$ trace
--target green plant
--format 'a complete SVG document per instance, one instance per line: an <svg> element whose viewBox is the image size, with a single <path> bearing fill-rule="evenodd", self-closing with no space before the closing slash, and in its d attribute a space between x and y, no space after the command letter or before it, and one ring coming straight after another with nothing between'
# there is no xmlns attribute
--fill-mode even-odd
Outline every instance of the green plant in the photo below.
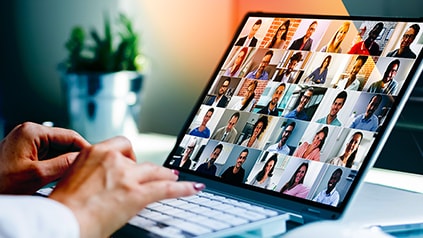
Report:
<svg viewBox="0 0 423 238"><path fill-rule="evenodd" d="M65 46L69 53L68 57L64 65L66 72L114 72L124 70L137 71L141 71L140 60L141 54L138 47L139 39L137 33L134 32L131 21L125 15L120 14L117 22L118 30L115 34L112 31L109 17L105 14L104 23L104 35L102 39L95 29L90 31L91 41L87 40L85 30L80 26L74 27L71 31L70 37L66 43Z"/></svg>

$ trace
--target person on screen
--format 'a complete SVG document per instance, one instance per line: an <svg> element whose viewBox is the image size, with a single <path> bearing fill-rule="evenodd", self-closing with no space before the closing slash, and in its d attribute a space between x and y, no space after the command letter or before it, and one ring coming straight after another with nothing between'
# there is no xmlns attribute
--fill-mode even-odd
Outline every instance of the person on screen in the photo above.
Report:
<svg viewBox="0 0 423 238"><path fill-rule="evenodd" d="M313 21L309 26L304 36L294 41L293 42L289 48L289 50L295 50L310 51L313 41L313 40L311 37L314 32L315 32L318 25L318 23L317 21Z"/></svg>
<svg viewBox="0 0 423 238"><path fill-rule="evenodd" d="M293 155L294 157L303 158L310 160L316 161L320 161L320 153L323 146L328 135L329 130L327 126L321 128L315 135L311 143L309 143L305 141L297 148Z"/></svg>
<svg viewBox="0 0 423 238"><path fill-rule="evenodd" d="M240 112L235 112L230 118L226 126L222 127L215 131L211 137L211 139L215 140L219 140L223 142L234 143L237 135L238 133L235 127L238 121L240 116Z"/></svg>
<svg viewBox="0 0 423 238"><path fill-rule="evenodd" d="M352 90L356 91L360 89L361 83L364 79L358 76L358 74L366 62L368 58L368 56L359 55L355 60L352 68L348 76L348 77L339 80L334 86L334 88L350 90Z"/></svg>
<svg viewBox="0 0 423 238"><path fill-rule="evenodd" d="M260 20L259 18L254 24L248 34L248 35L245 36L240 38L235 44L236 46L255 47L257 46L258 40L255 36L255 35L261 26L262 22L261 18Z"/></svg>
<svg viewBox="0 0 423 238"><path fill-rule="evenodd" d="M339 27L331 39L328 44L323 47L322 46L321 52L336 53L342 53L341 43L342 43L349 30L350 24L350 22L346 21Z"/></svg>
<svg viewBox="0 0 423 238"><path fill-rule="evenodd" d="M291 56L285 70L283 70L277 75L273 81L285 83L295 83L295 73L294 69L299 62L300 62L302 58L302 55L299 51Z"/></svg>
<svg viewBox="0 0 423 238"><path fill-rule="evenodd" d="M334 100L332 104L329 112L327 116L321 118L316 121L318 123L331 125L338 126L342 126L342 123L338 120L337 115L340 110L341 110L345 103L347 98L347 92L345 91L340 91L342 92L338 93Z"/></svg>
<svg viewBox="0 0 423 238"><path fill-rule="evenodd" d="M210 129L206 127L209 120L210 120L214 112L214 108L210 108L206 113L204 116L200 126L190 131L189 135L197 136L198 137L209 138L210 136Z"/></svg>
<svg viewBox="0 0 423 238"><path fill-rule="evenodd" d="M288 19L281 24L270 42L266 45L266 48L273 48L282 49L285 44L285 42L287 38L287 34L289 30L290 22L290 20Z"/></svg>
<svg viewBox="0 0 423 238"><path fill-rule="evenodd" d="M191 157L197 143L197 140L194 138L192 138L189 142L182 155L175 158L172 164L172 165L188 169L191 167L192 162L190 158Z"/></svg>
<svg viewBox="0 0 423 238"><path fill-rule="evenodd" d="M307 162L303 162L297 169L288 182L284 185L280 191L280 193L281 193L302 198L305 198L308 194L309 192L309 188L302 183L304 183L304 179L306 175L308 168L309 164Z"/></svg>
<svg viewBox="0 0 423 238"><path fill-rule="evenodd" d="M225 95L229 87L231 80L231 78L227 77L226 77L219 88L217 95L214 96L216 97L212 97L207 101L206 105L210 105L214 107L226 107L227 104L229 99Z"/></svg>
<svg viewBox="0 0 423 238"><path fill-rule="evenodd" d="M416 54L410 49L410 46L415 39L418 33L419 33L420 27L418 24L412 24L403 35L401 39L400 46L399 48L387 54L388 57L393 57L412 58L416 58Z"/></svg>
<svg viewBox="0 0 423 238"><path fill-rule="evenodd" d="M268 189L269 185L270 185L271 177L273 176L273 172L275 167L278 160L278 158L277 154L273 154L266 162L261 170L256 175L253 179L249 184L255 186L262 188Z"/></svg>
<svg viewBox="0 0 423 238"><path fill-rule="evenodd" d="M219 145L216 145L209 157L207 161L203 163L199 166L197 167L196 171L205 174L215 176L217 169L216 165L214 164L223 149L223 145L221 144L217 144Z"/></svg>
<svg viewBox="0 0 423 238"><path fill-rule="evenodd" d="M358 44L357 43L362 41L367 30L367 26L366 25L362 25L358 30L351 44L352 45Z"/></svg>
<svg viewBox="0 0 423 238"><path fill-rule="evenodd" d="M382 100L382 96L379 94L375 94L377 95L372 96L366 108L365 112L361 114L356 116L350 126L350 128L365 130L372 131L376 131L378 127L379 123L379 119L378 118L374 113L378 108Z"/></svg>
<svg viewBox="0 0 423 238"><path fill-rule="evenodd" d="M267 128L268 122L268 118L265 116L263 116L259 118L254 125L253 130L253 131L250 137L244 140L240 145L242 146L255 148L259 148L259 141L258 141L261 135L265 130Z"/></svg>
<svg viewBox="0 0 423 238"><path fill-rule="evenodd" d="M255 80L250 82L247 88L247 90L244 94L244 97L233 105L231 109L250 112L253 107L254 107L255 101L255 89L256 89L258 84L257 80Z"/></svg>
<svg viewBox="0 0 423 238"><path fill-rule="evenodd" d="M348 52L348 54L352 54L369 55L377 56L380 55L380 48L376 41L375 41L383 29L385 25L381 22L379 22L372 28L368 34L368 36L365 41L361 41L352 46Z"/></svg>
<svg viewBox="0 0 423 238"><path fill-rule="evenodd" d="M285 128L285 129L282 134L281 138L278 143L271 145L267 148L267 151L271 152L275 152L281 154L289 155L290 153L290 148L286 143L289 138L292 134L295 128L296 124L294 121L291 121Z"/></svg>
<svg viewBox="0 0 423 238"><path fill-rule="evenodd" d="M231 183L239 184L244 182L245 170L242 166L246 160L249 152L248 149L243 149L245 150L242 150L237 159L235 165L228 168L221 174L221 179L226 182Z"/></svg>
<svg viewBox="0 0 423 238"><path fill-rule="evenodd" d="M329 159L325 162L337 166L341 166L345 167L350 168L354 165L355 158L360 144L362 140L363 136L362 132L357 131L353 134L351 138L346 145L345 149L342 155Z"/></svg>
<svg viewBox="0 0 423 238"><path fill-rule="evenodd" d="M236 57L231 66L227 68L223 76L233 77L237 77L239 74L241 70L242 63L243 63L247 55L248 51L248 47L243 47L238 53Z"/></svg>
<svg viewBox="0 0 423 238"><path fill-rule="evenodd" d="M330 64L332 58L333 57L329 55L325 57L320 66L315 69L311 74L306 77L304 81L307 82L311 81L311 83L316 84L324 84L326 81L327 74L328 72L328 68Z"/></svg>
<svg viewBox="0 0 423 238"><path fill-rule="evenodd" d="M281 83L275 90L273 94L271 99L268 104L257 112L257 113L275 116L279 116L279 113L277 108L277 104L281 98L285 90L285 83Z"/></svg>
<svg viewBox="0 0 423 238"><path fill-rule="evenodd" d="M342 176L343 172L341 168L337 168L332 174L328 182L326 190L323 190L313 198L313 201L333 206L337 206L339 202L340 198L340 196L337 190L335 189L337 184L340 180Z"/></svg>
<svg viewBox="0 0 423 238"><path fill-rule="evenodd" d="M391 61L387 67L385 71L382 79L371 84L367 91L371 93L382 93L390 95L395 94L397 93L398 87L398 83L395 79L395 77L398 71L400 65L400 61L398 59L394 59L396 60Z"/></svg>
<svg viewBox="0 0 423 238"><path fill-rule="evenodd" d="M246 78L250 79L267 80L268 80L269 76L268 72L265 69L269 64L273 56L274 52L271 50L270 50L266 52L262 59L262 60L257 69L252 71L247 74Z"/></svg>
<svg viewBox="0 0 423 238"><path fill-rule="evenodd" d="M314 90L312 87L308 87L310 88L307 88L303 95L301 96L300 101L296 108L284 116L286 118L290 118L302 120L309 120L309 118L305 112L304 111L305 107L310 100L313 94Z"/></svg>

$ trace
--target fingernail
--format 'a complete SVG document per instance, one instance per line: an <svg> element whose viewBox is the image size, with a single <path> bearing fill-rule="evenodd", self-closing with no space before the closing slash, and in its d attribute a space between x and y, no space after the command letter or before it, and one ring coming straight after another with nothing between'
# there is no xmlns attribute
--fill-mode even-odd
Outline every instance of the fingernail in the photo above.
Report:
<svg viewBox="0 0 423 238"><path fill-rule="evenodd" d="M174 169L171 171L176 175L178 176L179 175L179 171Z"/></svg>
<svg viewBox="0 0 423 238"><path fill-rule="evenodd" d="M194 185L194 189L198 191L200 191L204 189L206 187L205 184L201 183L195 183Z"/></svg>

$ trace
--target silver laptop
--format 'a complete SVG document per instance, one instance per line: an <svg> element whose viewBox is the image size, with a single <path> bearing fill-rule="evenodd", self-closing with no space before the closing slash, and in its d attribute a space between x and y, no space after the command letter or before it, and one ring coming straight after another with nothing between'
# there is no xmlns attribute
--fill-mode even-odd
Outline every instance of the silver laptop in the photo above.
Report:
<svg viewBox="0 0 423 238"><path fill-rule="evenodd" d="M362 183L367 170L372 167L422 70L421 64L423 40L421 19L304 15L261 13L250 13L245 16L227 50L183 128L174 147L163 166L180 170L180 179L206 183L207 188L198 195L186 198L165 200L148 206L116 233L116 237L144 236L149 237L216 237L245 234L271 236L283 233L286 229L286 224L303 224L315 221L338 219L342 216Z"/></svg>

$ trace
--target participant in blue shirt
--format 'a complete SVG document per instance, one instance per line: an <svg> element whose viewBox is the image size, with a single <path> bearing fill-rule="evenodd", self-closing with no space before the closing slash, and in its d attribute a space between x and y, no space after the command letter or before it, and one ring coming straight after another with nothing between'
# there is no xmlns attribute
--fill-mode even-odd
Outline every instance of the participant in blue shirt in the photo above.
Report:
<svg viewBox="0 0 423 238"><path fill-rule="evenodd" d="M309 119L308 115L304 112L304 109L307 104L310 100L313 94L313 88L307 88L307 89L301 97L300 101L297 107L293 110L284 116L286 118L290 118L302 120L309 120Z"/></svg>
<svg viewBox="0 0 423 238"><path fill-rule="evenodd" d="M329 113L326 116L319 119L316 122L323 124L325 124L337 126L342 126L342 124L339 119L338 121L337 115L338 113L342 108L347 98L347 92L345 91L341 91L341 92L337 94L337 95L332 103Z"/></svg>
<svg viewBox="0 0 423 238"><path fill-rule="evenodd" d="M214 112L214 108L210 108L206 113L204 116L200 126L191 130L189 133L189 135L197 136L198 137L209 138L210 136L210 132L209 128L206 127L207 124Z"/></svg>
<svg viewBox="0 0 423 238"><path fill-rule="evenodd" d="M257 69L248 73L246 77L247 78L251 79L268 80L269 76L268 72L265 71L265 69L269 64L273 56L273 52L274 51L270 50L266 52L261 61Z"/></svg>
<svg viewBox="0 0 423 238"><path fill-rule="evenodd" d="M372 131L376 131L378 127L379 123L378 117L374 115L375 110L376 111L380 104L382 100L382 96L378 94L373 96L370 100L368 105L367 106L365 113L356 116L350 126L350 128L360 129L365 130Z"/></svg>

